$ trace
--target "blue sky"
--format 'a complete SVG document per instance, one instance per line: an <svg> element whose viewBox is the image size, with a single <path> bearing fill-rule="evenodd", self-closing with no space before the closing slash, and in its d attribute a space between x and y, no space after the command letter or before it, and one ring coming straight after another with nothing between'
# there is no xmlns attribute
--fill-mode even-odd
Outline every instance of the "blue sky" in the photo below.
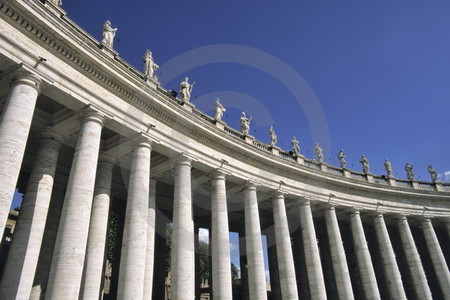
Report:
<svg viewBox="0 0 450 300"><path fill-rule="evenodd" d="M450 1L277 1L148 1L64 0L63 5L68 17L96 39L101 40L103 22L109 19L118 30L113 47L122 58L136 68L142 71L142 56L147 48L151 50L155 61L162 67L156 72L164 88L177 90L180 80L188 75L196 83L191 101L203 111L212 114L214 98L219 97L227 110L223 120L238 130L240 111L252 115L251 132L258 140L269 142L268 128L272 124L278 134L279 146L290 151L290 138L295 135L299 139L303 155L313 158L313 143L318 142L324 146L325 161L338 166L337 154L340 149L344 149L349 168L361 171L360 156L364 153L370 161L373 174L384 174L383 159L390 158L397 178L406 178L404 166L407 161L415 166L416 179L429 180L427 167L430 163L442 175L441 180L450 181L449 129L450 95Z"/></svg>

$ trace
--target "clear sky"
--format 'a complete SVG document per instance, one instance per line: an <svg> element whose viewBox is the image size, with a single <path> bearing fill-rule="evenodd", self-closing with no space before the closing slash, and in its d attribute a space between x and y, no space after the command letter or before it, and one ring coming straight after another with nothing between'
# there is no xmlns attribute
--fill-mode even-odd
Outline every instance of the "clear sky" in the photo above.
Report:
<svg viewBox="0 0 450 300"><path fill-rule="evenodd" d="M118 30L113 46L122 58L136 68L142 70L142 56L147 48L151 50L155 60L161 67L157 74L164 88L178 90L179 81L185 76L196 82L191 101L204 112L211 114L214 100L217 96L228 110L223 120L238 130L241 110L252 116L251 133L259 140L269 142L268 127L273 125L278 135L278 146L291 151L290 140L294 135L299 139L303 155L313 158L313 144L318 141L324 148L327 162L338 166L337 152L344 148L349 168L361 171L360 156L364 153L370 161L373 174L384 174L383 159L390 158L397 178L406 178L404 168L406 161L414 165L417 180L431 180L426 168L430 163L441 175L441 180L450 180L450 113L450 1L437 0L343 1L199 1L155 0L149 1L63 0L63 7L67 12L67 16L96 39L101 40L103 22L109 19Z"/></svg>

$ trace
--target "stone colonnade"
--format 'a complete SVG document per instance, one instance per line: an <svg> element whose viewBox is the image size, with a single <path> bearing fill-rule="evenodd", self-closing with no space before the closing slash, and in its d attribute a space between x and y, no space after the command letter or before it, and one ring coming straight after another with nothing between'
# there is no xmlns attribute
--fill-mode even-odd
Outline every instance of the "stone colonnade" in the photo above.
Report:
<svg viewBox="0 0 450 300"><path fill-rule="evenodd" d="M299 289L307 289L311 299L325 299L329 298L354 299L358 295L368 299L381 299L381 294L396 299L405 299L412 294L421 299L431 299L433 290L448 298L450 294L450 276L445 256L431 219L426 217L395 216L395 223L387 225L384 214L367 212L363 221L359 210L328 205L316 206L312 201L300 196L289 196L290 212L295 201L294 214L287 214L287 195L280 191L270 191L274 236L274 248L272 266L277 268L271 285L279 291L271 293L283 299L299 299ZM81 114L79 132L67 184L54 184L60 147L64 141L62 134L51 128L42 131L19 218L0 286L0 299L39 299L45 293L45 299L96 299L101 297L105 264L105 251L111 200L112 175L117 159L101 150L102 131L107 118L102 112L89 106ZM134 136L121 248L117 295L118 299L151 299L155 280L165 275L154 271L161 262L155 260L155 253L161 248L155 239L156 219L157 180L152 174L151 162L153 143L151 133L141 133ZM4 229L9 209L20 172L41 82L36 75L20 71L14 74L0 122L0 230ZM180 153L172 162L173 186L171 273L170 299L196 299L195 260L195 228L191 177L192 159ZM229 214L227 194L227 173L219 169L210 174L211 188L211 225L212 291L215 299L233 299L233 288L230 265ZM258 184L249 180L242 188L245 243L239 246L246 251L245 269L241 269L241 286L245 284L249 299L268 299L267 293ZM424 244L419 244L412 231L410 221L419 222L413 229L421 228ZM303 267L307 275L307 286L300 284L296 271ZM292 215L299 221L299 239L293 238ZM393 243L388 227L396 229L400 236L400 243ZM59 224L49 218L59 214L50 212L61 203ZM431 288L427 278L430 274L438 279L438 286ZM301 245L304 257L299 260L298 246L293 247L292 241ZM425 269L422 257L425 253L432 265ZM366 232L373 232L376 240L368 240ZM317 226L322 226L327 229L318 235ZM408 290L404 280L409 280L413 290ZM39 267L40 256L48 263ZM326 281L328 274L333 274L333 282ZM381 269L383 274L376 274L375 268ZM350 259L356 263L356 267L351 267ZM398 260L399 253L406 259Z"/></svg>

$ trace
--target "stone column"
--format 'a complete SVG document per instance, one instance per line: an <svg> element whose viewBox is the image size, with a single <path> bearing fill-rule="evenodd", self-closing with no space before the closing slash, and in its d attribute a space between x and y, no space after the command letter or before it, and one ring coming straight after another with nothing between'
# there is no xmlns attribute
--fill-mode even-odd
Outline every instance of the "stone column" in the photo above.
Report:
<svg viewBox="0 0 450 300"><path fill-rule="evenodd" d="M298 295L293 255L290 235L286 212L284 195L281 193L277 193L273 199L273 212L275 232L276 248L278 266L278 270L282 299L298 299Z"/></svg>
<svg viewBox="0 0 450 300"><path fill-rule="evenodd" d="M215 171L211 177L212 194L211 201L211 226L212 232L211 236L212 258L212 285L214 293L214 299L232 299L232 286L231 269L230 246L229 239L228 216L226 191L225 174L219 171Z"/></svg>
<svg viewBox="0 0 450 300"><path fill-rule="evenodd" d="M137 139L136 144L134 149L129 181L127 201L125 216L119 274L118 291L118 299L143 299L146 255L149 201L150 169L151 149L151 141L142 134Z"/></svg>
<svg viewBox="0 0 450 300"><path fill-rule="evenodd" d="M320 256L318 245L318 241L316 236L310 202L308 201L302 201L299 205L299 209L302 233L304 247L309 286L312 299L327 299L326 291Z"/></svg>
<svg viewBox="0 0 450 300"><path fill-rule="evenodd" d="M399 300L407 299L406 296L403 285L400 272L396 260L395 255L389 236L383 215L380 213L378 213L374 221L375 229L377 237L382 261L386 280L391 299L395 299Z"/></svg>
<svg viewBox="0 0 450 300"><path fill-rule="evenodd" d="M402 243L406 258L413 282L415 292L418 299L432 299L431 292L428 285L427 280L418 251L415 244L406 216L401 216L398 220L398 226Z"/></svg>
<svg viewBox="0 0 450 300"><path fill-rule="evenodd" d="M38 94L40 93L41 80L35 75L21 70L14 73L10 84L10 91L7 97L5 106L0 117L0 221L0 234L3 234L15 190L23 158Z"/></svg>
<svg viewBox="0 0 450 300"><path fill-rule="evenodd" d="M194 254L194 228L192 208L191 181L191 160L184 156L180 156L175 163L174 193L173 216L172 246L171 255L171 272L172 276L171 299L194 299L195 295L195 279L193 275L195 271Z"/></svg>
<svg viewBox="0 0 450 300"><path fill-rule="evenodd" d="M92 209L86 253L84 272L81 291L82 291L82 299L95 299L99 298L101 285L103 276L102 271L103 271L105 250L107 234L110 202L112 172L115 159L106 153L101 153L99 157Z"/></svg>
<svg viewBox="0 0 450 300"><path fill-rule="evenodd" d="M156 185L157 181L155 179L151 179L149 189L148 217L147 241L146 262L145 270L144 291L144 295L143 299L152 299L153 280L154 268L155 246L155 239L156 217Z"/></svg>
<svg viewBox="0 0 450 300"><path fill-rule="evenodd" d="M450 299L450 275L448 267L432 224L431 220L428 218L424 218L421 222L421 226L423 231L427 246L438 280L440 286L445 299Z"/></svg>
<svg viewBox="0 0 450 300"><path fill-rule="evenodd" d="M359 210L353 210L350 215L350 222L357 262L361 279L362 286L366 299L371 299L376 300L380 299L380 295L374 270L370 253L368 247L360 214Z"/></svg>
<svg viewBox="0 0 450 300"><path fill-rule="evenodd" d="M75 151L70 173L60 221L58 231L49 279L46 297L48 299L55 299L77 300L79 297L79 293L82 277L88 233L92 202L95 182L96 172L104 115L90 108L84 110L80 134Z"/></svg>
<svg viewBox="0 0 450 300"><path fill-rule="evenodd" d="M449 236L450 238L450 218L446 218L444 221L447 229L447 233Z"/></svg>
<svg viewBox="0 0 450 300"><path fill-rule="evenodd" d="M245 224L240 224L241 231L239 233L239 248L240 264L241 286L240 293L241 291L241 296L242 300L249 300L249 296L248 275L247 252L246 247L246 243L245 228Z"/></svg>
<svg viewBox="0 0 450 300"><path fill-rule="evenodd" d="M249 294L250 300L258 300L267 299L266 283L262 244L261 230L259 216L257 196L256 189L256 185L250 182L248 182L245 187L244 194L245 227L246 241L247 263Z"/></svg>
<svg viewBox="0 0 450 300"><path fill-rule="evenodd" d="M44 234L39 256L38 262L34 278L33 286L31 291L30 300L39 300L45 298L46 291L54 249L58 228L66 187L66 182L60 179L62 177L55 177L55 179L51 197L50 206L48 211Z"/></svg>
<svg viewBox="0 0 450 300"><path fill-rule="evenodd" d="M40 135L39 147L34 160L34 163L22 204L14 235L3 274L3 279L0 285L0 299L27 299L30 295L43 237L48 210L50 202L59 151L61 145L62 139L57 133L50 129L46 129Z"/></svg>
<svg viewBox="0 0 450 300"><path fill-rule="evenodd" d="M333 267L336 285L337 290L339 299L354 299L354 296L345 253L341 236L338 222L334 206L330 206L325 212L325 216L328 236L330 247L331 256Z"/></svg>

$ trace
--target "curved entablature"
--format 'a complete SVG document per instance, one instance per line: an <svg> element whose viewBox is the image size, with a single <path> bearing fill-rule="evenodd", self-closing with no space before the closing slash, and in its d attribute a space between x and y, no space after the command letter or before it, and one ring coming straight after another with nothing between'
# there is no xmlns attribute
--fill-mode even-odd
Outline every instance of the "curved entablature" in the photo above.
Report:
<svg viewBox="0 0 450 300"><path fill-rule="evenodd" d="M224 108L217 99L215 117L206 115L189 102L193 83L185 78L181 98L161 87L153 75L156 65L148 49L144 57L146 64L144 74L123 61L112 48L115 31L110 22L105 22L102 42L95 40L66 17L59 0L0 0L0 233L4 229L15 190L25 193L16 232L5 230L7 235L0 245L0 253L12 241L7 259L0 256L0 298L11 299L93 299L110 292L102 289L102 279L110 277L112 289L110 296L122 299L163 299L169 290L171 299L199 299L195 258L199 228L209 228L213 295L218 299L236 299L230 272L230 232L238 233L242 275L240 284L242 298L264 299L278 290L284 299L298 299L298 292L309 294L303 298L321 299L332 298L353 299L412 298L429 299L450 293L450 279L446 261L450 226L450 183L416 181L411 171L408 180L393 178L389 161L385 162L387 176L373 175L365 155L361 157L364 174L346 168L345 153L339 152L340 168L324 163L322 151L317 143L314 147L317 160L302 157L296 138L292 139L293 152L276 148L277 136L270 128L271 144L266 144L249 135L249 118L242 114L240 132L220 121ZM271 277L272 292L267 292L263 252L267 248L270 272L280 272ZM171 263L164 259L167 251L168 227L171 232ZM165 270L171 269L170 280L165 279ZM263 245L262 236L266 236L267 246ZM109 252L105 263L105 248ZM408 276L402 280L400 272Z"/></svg>
<svg viewBox="0 0 450 300"><path fill-rule="evenodd" d="M98 46L98 42L80 29L63 15L55 17L38 1L27 3L35 9L27 16L15 12L13 5L25 5L21 2L0 5L1 12L9 18L9 24L4 24L1 36L7 46L3 50L8 54L7 47L24 48L20 56L7 56L10 61L21 62L44 80L43 94L51 98L62 95L64 105L76 111L82 109L83 105L91 104L112 117L106 125L126 136L134 132L148 132L159 141L155 149L170 157L180 152L189 153L205 170L217 168L223 158L229 162L222 168L234 176L236 181L253 180L270 189L275 189L280 181L287 183L284 187L289 197L307 196L325 203L330 194L340 194L336 197L342 205L357 206L374 209L380 201L385 201L394 209L402 210L402 203L407 203L405 211L419 213L425 204L436 209L436 214L448 213L448 208L444 205L450 193L450 183L434 183L412 180L403 180L395 178L362 173L321 163L263 143L228 126L203 113L190 104L173 97L170 92L127 64L113 50ZM21 27L25 35L14 41L7 34L10 24ZM48 48L57 52L58 56L47 52ZM42 14L38 18L30 19L32 14ZM83 76L76 76L80 69L84 72ZM46 56L45 60L35 59Z"/></svg>

